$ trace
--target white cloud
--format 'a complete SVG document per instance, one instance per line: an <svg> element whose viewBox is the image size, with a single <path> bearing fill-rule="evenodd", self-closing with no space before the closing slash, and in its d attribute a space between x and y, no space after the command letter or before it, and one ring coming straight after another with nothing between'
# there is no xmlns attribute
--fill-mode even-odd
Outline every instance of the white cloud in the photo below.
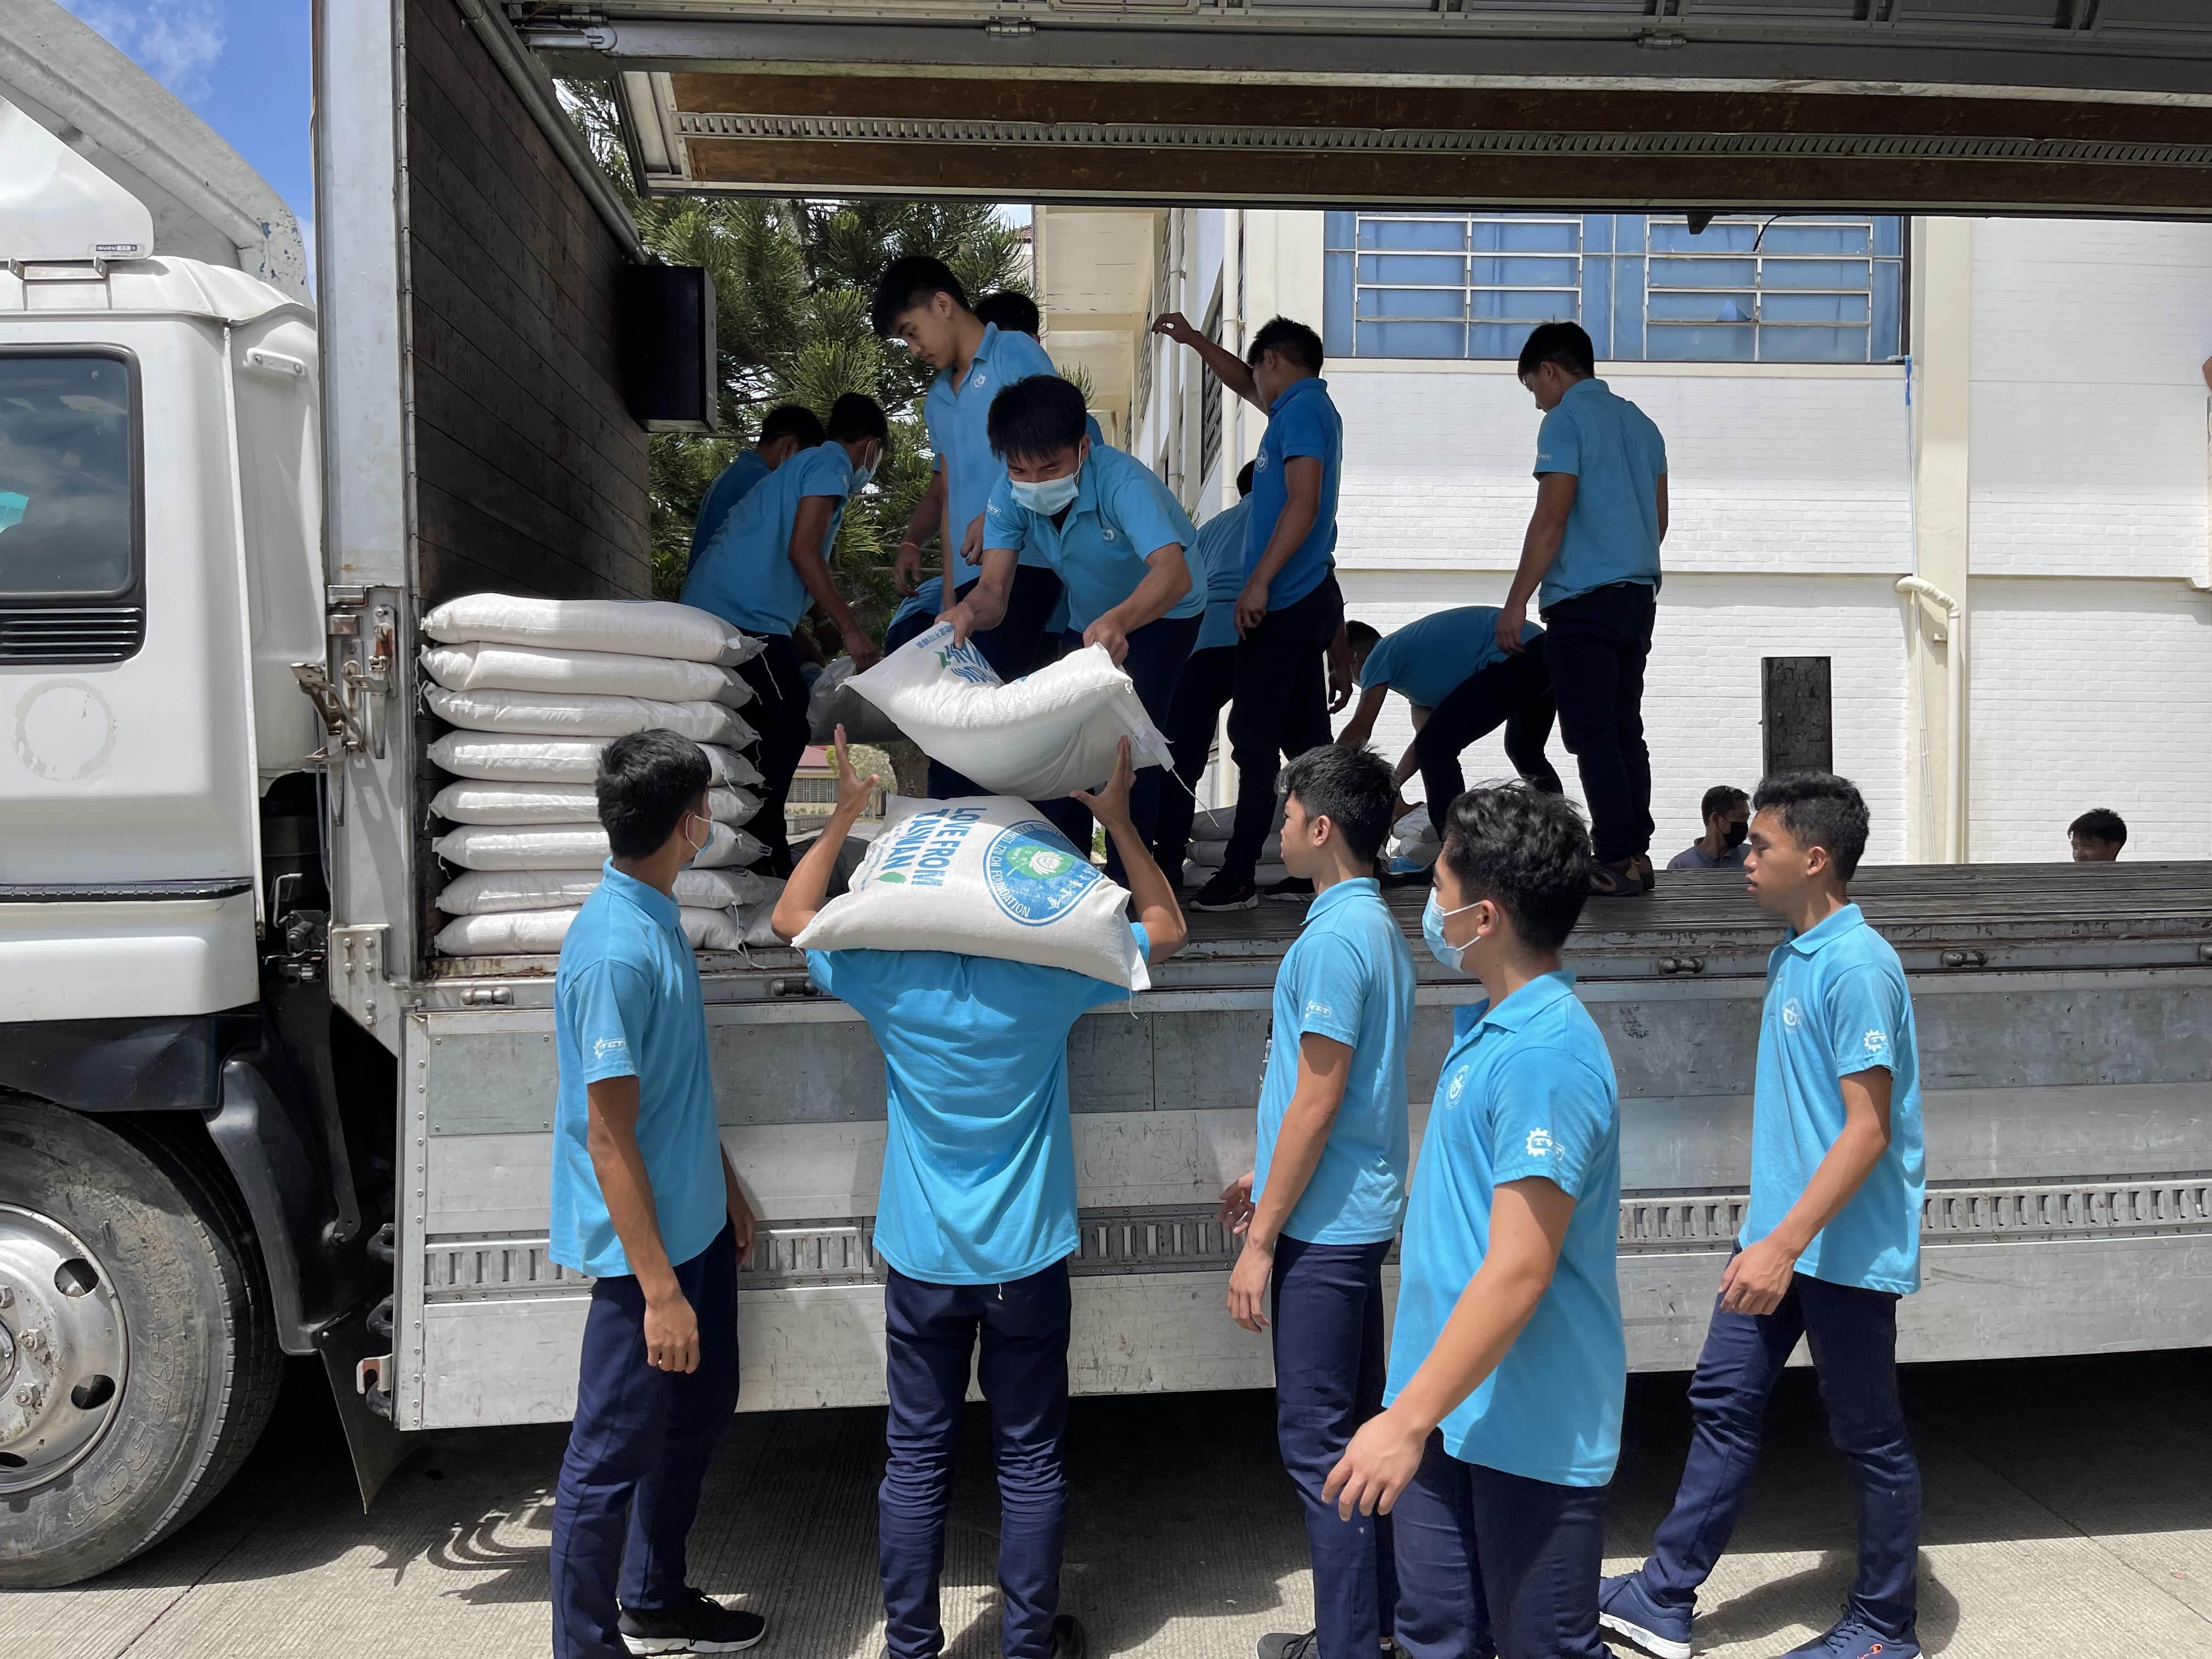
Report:
<svg viewBox="0 0 2212 1659"><path fill-rule="evenodd" d="M206 100L212 89L208 73L220 58L226 43L221 8L216 0L62 0L63 4L188 103Z"/></svg>

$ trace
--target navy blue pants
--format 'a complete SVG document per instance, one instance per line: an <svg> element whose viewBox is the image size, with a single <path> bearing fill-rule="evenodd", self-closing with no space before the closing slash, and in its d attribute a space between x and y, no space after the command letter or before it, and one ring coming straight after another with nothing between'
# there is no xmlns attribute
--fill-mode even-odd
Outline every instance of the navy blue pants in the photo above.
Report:
<svg viewBox="0 0 2212 1659"><path fill-rule="evenodd" d="M1460 684L1433 709L1414 738L1414 755L1424 782L1428 813L1439 838L1443 835L1449 807L1466 787L1460 757L1466 748L1502 724L1505 752L1516 772L1539 789L1562 793L1561 782L1545 752L1556 711L1544 657L1544 635L1528 642L1522 653L1486 667Z"/></svg>
<svg viewBox="0 0 2212 1659"><path fill-rule="evenodd" d="M1606 1659L1610 1651L1599 1638L1597 1594L1602 1553L1606 1488L1558 1485L1462 1462L1448 1453L1440 1433L1431 1434L1419 1470L1392 1511L1398 1571L1397 1642L1411 1659Z"/></svg>
<svg viewBox="0 0 2212 1659"><path fill-rule="evenodd" d="M933 1659L945 1647L939 1595L953 1462L971 1363L991 1413L1001 1514L998 1574L1003 1600L1002 1650L1006 1659L1051 1659L1066 1526L1066 1485L1060 1458L1067 1414L1067 1362L1071 1302L1065 1261L1019 1280L995 1285L947 1285L925 1282L890 1269L885 1291L888 1462L879 1492L879 1556L890 1659Z"/></svg>
<svg viewBox="0 0 2212 1659"><path fill-rule="evenodd" d="M1616 864L1648 851L1655 828L1650 816L1651 773L1640 704L1656 618L1656 588L1627 580L1577 595L1544 610L1545 651L1564 744L1576 756L1590 818L1595 855L1602 861Z"/></svg>
<svg viewBox="0 0 2212 1659"><path fill-rule="evenodd" d="M1128 649L1121 667L1129 676L1152 725L1165 735L1178 680L1203 620L1200 616L1183 618L1158 618L1127 635ZM1155 833L1164 791L1180 790L1162 766L1144 766L1134 771L1131 795L1131 817L1139 839L1150 846ZM1079 803L1063 797L1060 801L1038 803L1041 811L1081 849L1088 850L1091 839L1092 815ZM1109 878L1126 885L1127 878L1120 854L1109 838L1106 867ZM1081 634L1071 632L1063 636L1069 650L1081 648Z"/></svg>
<svg viewBox="0 0 2212 1659"><path fill-rule="evenodd" d="M1291 757L1332 741L1326 668L1328 651L1344 620L1342 595L1333 574L1308 594L1283 610L1271 610L1237 645L1233 694L1228 731L1239 783L1234 823L1222 868L1249 880L1274 823L1279 757Z"/></svg>
<svg viewBox="0 0 2212 1659"><path fill-rule="evenodd" d="M675 1267L676 1278L698 1322L701 1363L690 1373L662 1371L649 1365L643 1332L644 1296L635 1276L601 1277L593 1285L581 1352L577 1407L556 1488L549 1561L555 1659L629 1659L617 1627L618 1607L654 1611L684 1599L687 1542L708 1462L734 1411L738 1392L737 1262L734 1232L727 1224L704 1252Z"/></svg>
<svg viewBox="0 0 2212 1659"><path fill-rule="evenodd" d="M1284 1236L1278 1240L1270 1291L1280 1451L1306 1513L1320 1659L1374 1659L1380 1640L1389 1631L1399 1594L1390 1516L1357 1515L1346 1522L1321 1491L1359 1425L1380 1412L1388 1373L1381 1270L1390 1248L1389 1241L1360 1244L1315 1244Z"/></svg>
<svg viewBox="0 0 2212 1659"><path fill-rule="evenodd" d="M1229 644L1190 652L1177 678L1164 732L1171 744L1176 781L1164 782L1151 845L1171 883L1181 882L1195 810L1194 787L1203 775L1213 745L1220 710L1231 703L1235 684L1236 647Z"/></svg>
<svg viewBox="0 0 2212 1659"><path fill-rule="evenodd" d="M1661 1604L1687 1610L1729 1540L1758 1462L1763 1420L1769 1398L1801 1335L1808 1340L1832 1439L1850 1462L1858 1492L1858 1564L1848 1602L1853 1612L1893 1639L1914 1637L1922 1483L1899 1400L1895 1358L1896 1295L1796 1274L1778 1310L1762 1316L1715 1310L1690 1389L1694 1434L1674 1508L1658 1529L1641 1579Z"/></svg>
<svg viewBox="0 0 2212 1659"><path fill-rule="evenodd" d="M1009 590L1005 613L997 627L973 634L969 640L1004 683L1011 683L1034 672L1041 654L1044 634L1062 595L1061 579L1049 568L1019 565ZM927 785L932 799L956 799L990 793L956 771L932 759L927 768ZM957 599L965 599L976 585L972 580L957 590Z"/></svg>

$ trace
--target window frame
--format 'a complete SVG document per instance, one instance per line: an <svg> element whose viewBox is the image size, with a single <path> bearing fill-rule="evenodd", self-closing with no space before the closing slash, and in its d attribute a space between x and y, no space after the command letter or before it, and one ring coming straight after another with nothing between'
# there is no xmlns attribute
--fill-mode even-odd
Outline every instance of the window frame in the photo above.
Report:
<svg viewBox="0 0 2212 1659"><path fill-rule="evenodd" d="M131 538L129 575L121 586L111 588L57 590L17 590L0 586L0 606L11 610L92 606L145 606L146 539L144 430L142 368L137 355L128 348L110 343L60 344L27 343L0 346L0 362L16 360L104 359L120 364L125 372L128 396Z"/></svg>

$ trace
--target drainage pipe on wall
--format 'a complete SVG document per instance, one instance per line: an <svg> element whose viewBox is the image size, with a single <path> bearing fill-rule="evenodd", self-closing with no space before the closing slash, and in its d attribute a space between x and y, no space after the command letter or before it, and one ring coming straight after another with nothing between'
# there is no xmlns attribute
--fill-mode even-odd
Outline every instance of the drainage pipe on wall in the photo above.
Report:
<svg viewBox="0 0 2212 1659"><path fill-rule="evenodd" d="M1961 602L1923 577L1907 576L1897 581L1896 590L1914 599L1914 631L1916 662L1923 626L1919 600L1940 608L1946 615L1947 677L1947 759L1949 788L1945 839L1945 861L1956 864L1966 862L1966 770L1963 744L1964 683L1966 658L1966 615Z"/></svg>

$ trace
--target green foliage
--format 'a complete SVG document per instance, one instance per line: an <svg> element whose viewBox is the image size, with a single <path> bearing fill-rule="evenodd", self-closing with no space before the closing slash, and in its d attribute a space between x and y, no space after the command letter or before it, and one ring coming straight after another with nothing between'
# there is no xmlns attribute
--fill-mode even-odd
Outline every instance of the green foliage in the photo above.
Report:
<svg viewBox="0 0 2212 1659"><path fill-rule="evenodd" d="M1020 235L985 204L815 200L739 197L641 197L618 141L613 100L603 82L562 82L570 112L634 214L645 246L665 262L705 267L714 286L721 391L720 435L654 434L649 447L654 594L672 599L679 592L697 506L720 471L752 442L763 416L778 403L801 402L825 419L836 397L854 391L877 397L891 420L891 446L871 489L847 507L831 560L842 589L868 625L878 624L896 601L888 561L931 471L920 404L933 372L872 332L867 305L877 274L896 256L915 252L944 258L973 295L1028 286Z"/></svg>

